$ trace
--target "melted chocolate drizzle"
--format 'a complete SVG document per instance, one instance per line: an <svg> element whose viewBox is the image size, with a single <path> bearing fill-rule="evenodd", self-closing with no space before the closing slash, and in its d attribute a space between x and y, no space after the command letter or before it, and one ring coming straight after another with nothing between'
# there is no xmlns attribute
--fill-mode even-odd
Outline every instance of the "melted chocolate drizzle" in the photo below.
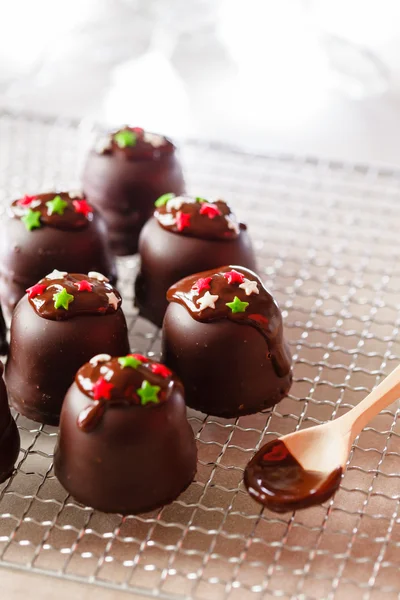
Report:
<svg viewBox="0 0 400 600"><path fill-rule="evenodd" d="M106 135L98 141L95 147L95 151L100 154L113 154L123 157L128 160L135 160L156 159L173 152L175 148L174 144L167 138L161 135L148 132L138 127L131 127L127 126ZM121 147L116 140L115 136L120 133L126 131L132 132L135 136L135 140L134 145L130 146Z"/></svg>
<svg viewBox="0 0 400 600"><path fill-rule="evenodd" d="M29 302L36 314L45 319L58 321L71 319L80 315L104 315L116 312L121 307L122 299L117 289L110 284L106 278L102 281L96 276L91 276L83 274L64 274L60 273L55 277L47 276L39 281L32 289L41 286L46 286L43 290L38 290L41 293L29 294ZM55 308L54 294L60 292L64 288L74 299L69 303L68 308ZM79 286L82 281L86 281L90 284L91 290L79 290Z"/></svg>
<svg viewBox="0 0 400 600"><path fill-rule="evenodd" d="M77 422L79 428L87 432L91 431L98 426L105 412L110 406L117 407L124 407L137 406L146 409L157 406L167 401L171 395L174 387L181 384L166 367L141 355L133 354L128 356L139 357L141 363L135 368L122 366L119 362L119 357L102 356L96 357L79 369L74 380L80 390L92 401L79 415ZM140 397L137 392L145 381L152 385L160 388L157 394L158 402L149 402L143 405ZM108 383L112 385L109 398L94 399L94 387L101 377ZM152 372L155 365L164 371L164 375Z"/></svg>
<svg viewBox="0 0 400 600"><path fill-rule="evenodd" d="M334 494L340 485L343 469L339 467L329 474L305 470L288 450L283 441L278 439L270 442L263 446L252 459L245 469L244 482L251 497L258 502L273 511L280 513L305 508L325 502Z"/></svg>
<svg viewBox="0 0 400 600"><path fill-rule="evenodd" d="M62 230L74 230L86 228L89 222L93 220L93 213L91 208L88 204L87 206L90 211L80 212L77 208L77 204L85 200L81 197L76 197L66 192L49 193L41 194L16 200L10 205L11 214L13 218L22 219L30 210L40 212L40 219L41 227L46 226ZM63 210L63 214L51 213L46 203L53 200L58 195L67 205Z"/></svg>
<svg viewBox="0 0 400 600"><path fill-rule="evenodd" d="M181 196L172 198L162 206L156 208L154 215L161 226L168 231L182 235L192 237L203 239L222 240L228 240L237 239L240 234L240 229L246 229L246 226L238 223L235 216L226 202L222 200L211 201L207 201L203 199L184 196Z"/></svg>
<svg viewBox="0 0 400 600"><path fill-rule="evenodd" d="M264 338L267 345L269 357L278 376L283 377L289 373L291 368L291 356L283 343L282 320L280 310L272 296L263 285L262 281L254 272L239 266L227 266L219 269L203 272L183 279L170 287L167 293L168 302L177 302L185 307L193 318L201 322L210 323L224 319L228 319L240 325L246 325L256 328ZM224 275L234 270L248 281L257 283L258 294L254 292L248 295L245 289L240 287L240 281L231 284ZM197 302L208 293L219 297L214 302L215 308L209 307L201 309ZM226 304L233 302L235 297L248 304L244 312L233 312ZM211 278L201 292L197 291L196 283L200 280L206 280Z"/></svg>

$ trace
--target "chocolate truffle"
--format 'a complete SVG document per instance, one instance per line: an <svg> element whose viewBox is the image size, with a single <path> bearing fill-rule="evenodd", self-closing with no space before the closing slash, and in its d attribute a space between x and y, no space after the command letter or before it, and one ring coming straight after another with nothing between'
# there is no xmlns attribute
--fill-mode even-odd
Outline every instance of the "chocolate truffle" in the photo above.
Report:
<svg viewBox="0 0 400 600"><path fill-rule="evenodd" d="M6 326L1 308L0 306L0 355L2 355L7 354L8 348L8 344L6 338Z"/></svg>
<svg viewBox="0 0 400 600"><path fill-rule="evenodd" d="M10 349L6 370L6 378L11 404L23 415L36 421L54 425L58 424L63 399L78 369L95 354L103 351L115 354L126 354L129 350L126 320L121 309L121 296L102 274L91 272L87 275L54 271L31 288L18 304L12 317Z"/></svg>
<svg viewBox="0 0 400 600"><path fill-rule="evenodd" d="M206 413L229 418L252 413L268 408L279 402L288 391L292 381L290 352L284 339L281 313L271 294L266 290L260 278L253 272L240 266L228 266L186 277L168 290L169 306L163 323L163 358L165 363L178 374L184 385L187 405Z"/></svg>
<svg viewBox="0 0 400 600"><path fill-rule="evenodd" d="M184 182L181 167L175 153L175 147L171 141L164 136L147 132L140 128L126 127L100 140L90 154L83 174L83 186L89 200L102 214L107 223L112 250L119 256L137 253L139 233L147 219L152 215L154 202L162 194L169 192L179 194L184 191Z"/></svg>
<svg viewBox="0 0 400 600"><path fill-rule="evenodd" d="M228 264L240 264L250 269L255 269L255 258L246 226L238 223L227 203L222 200L212 201L184 196L177 197L172 194L165 194L157 200L154 216L144 227L140 236L139 247L141 258L141 268L135 283L135 303L138 307L141 315L160 327L168 305L166 294L170 286L182 278L194 273Z"/></svg>
<svg viewBox="0 0 400 600"><path fill-rule="evenodd" d="M10 314L27 289L54 269L64 270L68 272L82 272L97 271L103 273L115 284L116 278L116 267L108 246L105 223L79 193L48 193L25 197L13 202L9 209L9 214L4 216L0 222L0 300L5 310Z"/></svg>
<svg viewBox="0 0 400 600"><path fill-rule="evenodd" d="M60 422L60 431L55 456L55 474L68 492L80 502L105 512L115 512L126 514L150 511L174 500L192 481L196 471L196 447L193 432L186 418L186 410L182 384L167 367L138 354L131 354L118 358L103 354L93 358L79 370L63 404Z"/></svg>
<svg viewBox="0 0 400 600"><path fill-rule="evenodd" d="M0 361L0 483L4 482L12 473L15 463L17 459L20 447L20 439L18 430L15 422L13 418L8 404L6 388L2 377L3 373L3 365Z"/></svg>

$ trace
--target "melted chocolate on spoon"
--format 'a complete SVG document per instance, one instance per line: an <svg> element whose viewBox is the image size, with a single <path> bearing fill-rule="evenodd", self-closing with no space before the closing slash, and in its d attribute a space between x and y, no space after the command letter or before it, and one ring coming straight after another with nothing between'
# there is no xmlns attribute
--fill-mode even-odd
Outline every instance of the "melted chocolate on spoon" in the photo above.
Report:
<svg viewBox="0 0 400 600"><path fill-rule="evenodd" d="M281 513L304 508L323 503L333 495L339 487L343 470L340 466L329 474L305 470L288 450L283 441L276 439L263 446L251 460L245 469L244 480L247 490L252 498L272 511Z"/></svg>

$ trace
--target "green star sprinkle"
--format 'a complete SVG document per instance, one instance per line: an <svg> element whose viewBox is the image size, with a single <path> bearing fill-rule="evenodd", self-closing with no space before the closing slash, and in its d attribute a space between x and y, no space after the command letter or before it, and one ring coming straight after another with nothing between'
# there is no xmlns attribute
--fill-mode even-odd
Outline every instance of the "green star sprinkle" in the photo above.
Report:
<svg viewBox="0 0 400 600"><path fill-rule="evenodd" d="M40 218L41 216L41 212L39 211L34 211L30 209L29 209L27 213L23 216L21 220L23 221L27 230L30 231L36 228L40 228L41 226Z"/></svg>
<svg viewBox="0 0 400 600"><path fill-rule="evenodd" d="M137 134L130 130L122 130L124 131L117 132L114 136L114 140L120 148L133 147L136 145L137 139Z"/></svg>
<svg viewBox="0 0 400 600"><path fill-rule="evenodd" d="M231 309L232 313L241 313L245 312L249 304L250 303L242 301L236 296L235 296L233 301L225 304Z"/></svg>
<svg viewBox="0 0 400 600"><path fill-rule="evenodd" d="M63 215L65 211L65 209L68 205L68 202L64 201L59 195L56 195L53 200L46 202L46 206L48 207L48 214L49 216L54 214Z"/></svg>
<svg viewBox="0 0 400 600"><path fill-rule="evenodd" d="M123 368L129 367L135 369L140 365L142 364L142 362L136 358L132 356L127 356L123 357L119 357L118 362L121 366Z"/></svg>
<svg viewBox="0 0 400 600"><path fill-rule="evenodd" d="M160 390L160 386L152 386L147 380L143 380L142 387L136 390L141 399L141 404L144 405L151 402L156 404L159 403L158 393Z"/></svg>
<svg viewBox="0 0 400 600"><path fill-rule="evenodd" d="M66 310L70 309L69 308L69 304L74 301L74 296L68 293L66 289L67 288L63 288L58 292L53 295L54 305L56 309L60 308L64 308Z"/></svg>
<svg viewBox="0 0 400 600"><path fill-rule="evenodd" d="M156 200L155 205L158 208L164 206L167 202L175 197L176 197L174 193L166 193L161 196Z"/></svg>
<svg viewBox="0 0 400 600"><path fill-rule="evenodd" d="M195 198L196 202L203 203L207 202L207 200L201 197L197 197Z"/></svg>

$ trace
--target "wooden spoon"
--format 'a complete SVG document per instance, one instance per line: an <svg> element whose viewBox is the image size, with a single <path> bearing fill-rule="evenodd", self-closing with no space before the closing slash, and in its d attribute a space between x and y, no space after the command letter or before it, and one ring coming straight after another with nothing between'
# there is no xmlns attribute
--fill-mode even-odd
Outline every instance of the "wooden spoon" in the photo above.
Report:
<svg viewBox="0 0 400 600"><path fill-rule="evenodd" d="M378 385L366 398L350 411L336 420L311 428L294 432L268 443L259 450L246 467L244 475L244 482L251 497L275 512L285 512L307 507L324 502L338 489L349 455L352 443L369 421L373 419L378 413L400 397L400 365Z"/></svg>

